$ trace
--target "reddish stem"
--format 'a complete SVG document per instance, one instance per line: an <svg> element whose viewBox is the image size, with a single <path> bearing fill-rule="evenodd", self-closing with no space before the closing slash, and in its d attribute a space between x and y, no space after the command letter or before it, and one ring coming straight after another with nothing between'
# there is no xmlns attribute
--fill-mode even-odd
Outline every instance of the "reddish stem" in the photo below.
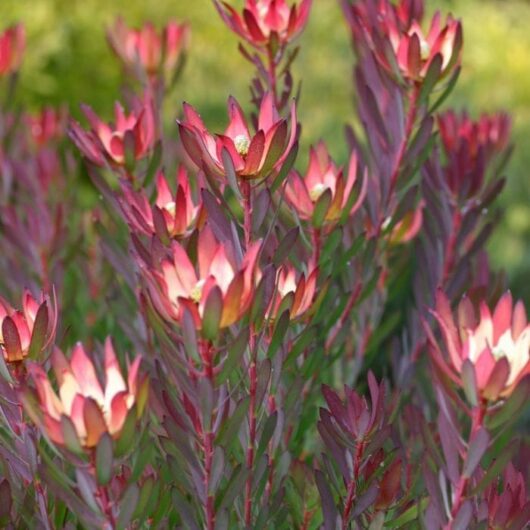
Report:
<svg viewBox="0 0 530 530"><path fill-rule="evenodd" d="M273 97L274 105L278 108L277 93L276 65L271 45L267 45L267 49L268 67L269 87Z"/></svg>
<svg viewBox="0 0 530 530"><path fill-rule="evenodd" d="M342 519L342 530L346 530L348 527L349 520L353 506L353 502L355 497L360 468L365 447L365 441L359 441L356 446L354 456L353 471L353 475L348 487L347 498L344 507Z"/></svg>
<svg viewBox="0 0 530 530"><path fill-rule="evenodd" d="M314 252L315 266L318 266L320 258L321 250L321 238L322 232L320 228L314 228L313 231L313 240Z"/></svg>
<svg viewBox="0 0 530 530"><path fill-rule="evenodd" d="M206 526L207 530L214 530L216 516L215 512L214 497L209 491L213 461L214 447L214 434L211 430L212 417L210 417L207 423L203 417L202 427L203 437L202 442L204 454L204 484L206 496L205 514L206 520ZM201 342L201 354L204 365L204 371L206 376L209 380L213 389L214 381L214 374L212 358L212 344L208 341Z"/></svg>

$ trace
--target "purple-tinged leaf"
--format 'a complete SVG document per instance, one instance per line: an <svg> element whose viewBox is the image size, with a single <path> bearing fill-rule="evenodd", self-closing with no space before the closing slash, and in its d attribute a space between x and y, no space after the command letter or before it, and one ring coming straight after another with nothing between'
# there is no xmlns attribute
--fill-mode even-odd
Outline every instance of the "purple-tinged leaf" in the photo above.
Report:
<svg viewBox="0 0 530 530"><path fill-rule="evenodd" d="M324 521L324 530L336 530L337 524L340 519L331 491L324 475L321 471L315 469L315 480L321 499L322 509Z"/></svg>
<svg viewBox="0 0 530 530"><path fill-rule="evenodd" d="M10 519L10 515L12 504L11 489L9 483L7 479L3 479L0 483L0 521L1 523L3 518Z"/></svg>
<svg viewBox="0 0 530 530"><path fill-rule="evenodd" d="M477 385L476 380L475 369L473 363L467 358L462 365L461 373L463 388L467 399L471 406L476 407L478 402L477 399Z"/></svg>
<svg viewBox="0 0 530 530"><path fill-rule="evenodd" d="M356 517L362 514L375 503L379 493L379 489L378 485L374 483L369 488L367 491L357 498L352 513L352 517Z"/></svg>
<svg viewBox="0 0 530 530"><path fill-rule="evenodd" d="M202 198L206 211L208 215L209 223L217 239L221 242L232 240L232 233L227 216L219 204L217 200L209 191L204 189L202 192Z"/></svg>
<svg viewBox="0 0 530 530"><path fill-rule="evenodd" d="M253 202L252 213L252 232L257 233L261 227L267 215L270 210L271 202L271 195L269 189L265 187L257 196Z"/></svg>
<svg viewBox="0 0 530 530"><path fill-rule="evenodd" d="M208 486L208 493L213 494L217 491L219 484L223 476L225 468L225 463L224 452L221 447L216 447L214 453L209 485Z"/></svg>
<svg viewBox="0 0 530 530"><path fill-rule="evenodd" d="M117 528L123 529L127 528L131 520L139 500L139 487L135 484L131 484L127 489L125 493L119 502L119 513L117 521Z"/></svg>
<svg viewBox="0 0 530 530"><path fill-rule="evenodd" d="M96 491L96 486L94 482L92 477L86 475L82 469L78 468L76 470L76 476L77 486L82 497L85 503L96 513L101 513L101 512L95 497Z"/></svg>
<svg viewBox="0 0 530 530"><path fill-rule="evenodd" d="M466 478L470 478L476 469L489 446L490 439L487 432L484 428L480 428L473 436L470 442L468 449L467 457L464 464L463 475Z"/></svg>
<svg viewBox="0 0 530 530"><path fill-rule="evenodd" d="M267 351L267 356L270 360L274 357L282 343L289 328L290 320L290 316L289 311L284 311L279 318L276 320L274 330L271 341L269 347Z"/></svg>
<svg viewBox="0 0 530 530"><path fill-rule="evenodd" d="M473 510L472 505L470 501L465 501L462 505L451 525L451 530L468 530L470 527L471 519L473 514Z"/></svg>
<svg viewBox="0 0 530 530"><path fill-rule="evenodd" d="M299 145L297 140L293 145L289 153L283 162L282 166L280 170L274 180L270 188L271 193L275 193L276 191L283 182L292 168L297 157L298 153Z"/></svg>
<svg viewBox="0 0 530 530"><path fill-rule="evenodd" d="M265 451L275 431L277 425L278 419L278 415L277 411L268 417L263 428L263 429L256 454L256 458L259 458Z"/></svg>
<svg viewBox="0 0 530 530"><path fill-rule="evenodd" d="M244 327L238 336L228 349L228 354L224 362L221 370L219 374L216 378L219 385L225 382L231 375L235 368L239 366L248 345L249 335L249 327Z"/></svg>
<svg viewBox="0 0 530 530"><path fill-rule="evenodd" d="M286 259L288 255L292 253L295 244L298 238L299 234L299 228L295 227L288 231L278 246L275 253L273 257L273 263L277 266L281 265Z"/></svg>
<svg viewBox="0 0 530 530"><path fill-rule="evenodd" d="M222 160L225 171L225 175L230 186L238 200L241 201L242 199L237 180L237 177L233 161L227 149L223 146L221 153Z"/></svg>
<svg viewBox="0 0 530 530"><path fill-rule="evenodd" d="M247 396L240 400L237 404L227 420L224 423L221 428L216 440L216 444L225 448L230 447L236 439L242 423L247 414L250 402L249 396Z"/></svg>
<svg viewBox="0 0 530 530"><path fill-rule="evenodd" d="M6 351L9 361L22 361L24 357L23 356L20 337L15 323L10 316L6 316L2 322L3 345Z"/></svg>
<svg viewBox="0 0 530 530"><path fill-rule="evenodd" d="M245 483L248 477L249 472L246 467L239 464L234 470L224 491L216 500L216 508L220 510L232 508L235 500L239 495L243 495L245 487Z"/></svg>

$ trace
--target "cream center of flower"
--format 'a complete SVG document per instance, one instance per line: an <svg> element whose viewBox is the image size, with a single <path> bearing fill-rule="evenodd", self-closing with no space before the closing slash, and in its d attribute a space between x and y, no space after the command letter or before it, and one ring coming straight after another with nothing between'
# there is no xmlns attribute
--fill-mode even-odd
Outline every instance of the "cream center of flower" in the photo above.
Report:
<svg viewBox="0 0 530 530"><path fill-rule="evenodd" d="M325 184L321 183L317 183L309 192L310 199L314 202L316 202L320 197L328 188Z"/></svg>
<svg viewBox="0 0 530 530"><path fill-rule="evenodd" d="M164 209L172 216L174 216L176 212L176 203L173 201L171 201L164 205Z"/></svg>
<svg viewBox="0 0 530 530"><path fill-rule="evenodd" d="M200 302L202 295L203 288L205 283L205 279L200 279L196 284L191 291L190 294L191 299L195 302L198 303Z"/></svg>
<svg viewBox="0 0 530 530"><path fill-rule="evenodd" d="M250 139L246 136L242 134L241 135L237 135L234 139L234 145L236 149L237 152L242 156L246 156L248 153L250 145Z"/></svg>
<svg viewBox="0 0 530 530"><path fill-rule="evenodd" d="M500 360L503 357L508 357L505 351L501 346L498 345L491 349L491 352L496 361Z"/></svg>
<svg viewBox="0 0 530 530"><path fill-rule="evenodd" d="M423 61L425 61L429 59L431 51L430 45L428 43L423 37L419 36L420 44L420 56Z"/></svg>

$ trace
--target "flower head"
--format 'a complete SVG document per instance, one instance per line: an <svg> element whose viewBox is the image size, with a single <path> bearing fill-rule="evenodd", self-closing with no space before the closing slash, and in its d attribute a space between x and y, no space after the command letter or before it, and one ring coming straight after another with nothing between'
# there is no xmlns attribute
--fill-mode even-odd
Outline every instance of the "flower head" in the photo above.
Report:
<svg viewBox="0 0 530 530"><path fill-rule="evenodd" d="M293 320L302 316L311 306L315 295L318 270L315 267L307 276L303 273L299 273L290 265L283 265L277 270L276 281L277 288L266 312L268 317L276 318L280 310L289 309L290 317Z"/></svg>
<svg viewBox="0 0 530 530"><path fill-rule="evenodd" d="M66 425L73 426L79 445L87 450L95 447L103 433L109 433L114 439L118 439L129 412L136 404L136 413L140 417L147 397L147 378L139 376L140 357L138 355L129 367L127 381L123 378L111 340L105 342L104 368L105 380L104 386L100 382L93 362L79 343L75 346L69 361L60 350L56 349L52 355L52 363L58 384L58 393L55 392L47 375L41 366L34 364L30 365L30 372L36 385L38 401L42 415L42 427L53 442L59 445L67 445Z"/></svg>
<svg viewBox="0 0 530 530"><path fill-rule="evenodd" d="M266 94L262 101L259 114L257 132L253 135L249 129L246 119L240 106L234 98L229 98L228 103L229 124L224 133L214 136L208 131L199 115L190 105L184 103L184 119L179 122L180 135L186 152L197 166L202 167L218 176L226 175L232 168L227 167L228 162L240 178L253 179L267 176L280 168L293 147L298 132L295 104L291 106L290 133L288 133L288 121L280 117L274 104L272 94Z"/></svg>
<svg viewBox="0 0 530 530"><path fill-rule="evenodd" d="M174 194L171 190L164 174L161 170L156 176L156 197L155 204L151 205L144 191L136 191L126 182L121 183L124 195L121 203L123 212L130 227L139 232L148 235L158 234L161 239L181 237L188 234L200 216L201 206L195 204L191 191L188 174L184 166L180 166L177 176L177 187Z"/></svg>
<svg viewBox="0 0 530 530"><path fill-rule="evenodd" d="M288 178L286 188L286 199L296 210L301 219L308 220L312 218L318 201L326 193L330 196L323 221L330 223L338 221L346 208L349 210L349 216L359 209L366 193L367 178L363 179L360 190L355 201L355 186L358 175L358 162L355 153L351 157L347 175L345 176L342 168L337 167L331 158L324 143L320 141L315 147L311 147L309 165L304 178L295 170L291 171Z"/></svg>
<svg viewBox="0 0 530 530"><path fill-rule="evenodd" d="M516 470L513 464L509 463L502 476L486 489L485 495L487 504L488 520L488 528L492 530L502 530L508 528L516 527L523 528L519 525L529 524L530 520L530 502L527 495L526 482L522 473ZM499 490L499 483L502 483L502 494ZM526 513L524 521L520 516Z"/></svg>
<svg viewBox="0 0 530 530"><path fill-rule="evenodd" d="M508 147L510 135L511 121L508 115L504 113L499 113L491 115L483 115L476 121L472 120L466 112L458 114L453 111L449 111L438 116L438 125L445 155L447 160L444 170L446 181L452 193L457 196L467 198L474 196L481 188L484 180L487 163L496 155L504 151Z"/></svg>
<svg viewBox="0 0 530 530"><path fill-rule="evenodd" d="M498 302L492 314L488 306L484 301L480 303L480 315L477 321L473 307L468 299L464 298L459 306L457 323L453 317L447 297L440 290L437 295L437 304L434 314L440 326L447 351L449 355L449 367L431 336L433 359L438 366L457 383L462 383L461 377L464 370L470 369L474 377L474 384L478 397L492 401L508 396L523 377L530 372L530 323L528 325L525 308L520 300L514 306L511 293L505 293Z"/></svg>
<svg viewBox="0 0 530 530"><path fill-rule="evenodd" d="M107 160L114 165L124 165L126 161L126 149L130 148L135 159L138 160L146 156L153 146L156 139L155 114L152 97L146 91L143 100L135 99L131 111L128 115L118 102L115 106L115 123L105 123L87 106L83 106L82 109L91 127L90 131L84 131L76 121L70 121L70 135L75 144L86 157L94 163L101 166Z"/></svg>
<svg viewBox="0 0 530 530"><path fill-rule="evenodd" d="M303 31L309 16L312 0L302 0L298 6L295 2L290 8L285 0L246 0L245 5L241 14L227 3L214 0L218 11L224 21L230 29L253 46L259 49L269 45L274 36L282 46L292 41Z"/></svg>
<svg viewBox="0 0 530 530"><path fill-rule="evenodd" d="M142 67L149 76L164 74L171 76L175 71L188 46L190 33L189 24L180 24L175 21L170 21L159 33L151 22L145 23L140 29L128 28L122 18L118 18L108 32L108 37L110 44L117 56L121 59L125 66L134 71L138 66Z"/></svg>
<svg viewBox="0 0 530 530"><path fill-rule="evenodd" d="M54 140L60 139L63 135L65 127L65 121L66 115L64 109L55 109L51 107L46 107L36 114L26 114L25 121L27 125L30 137L36 146L42 147Z"/></svg>
<svg viewBox="0 0 530 530"><path fill-rule="evenodd" d="M436 58L440 56L439 80L449 74L460 61L462 46L462 30L461 23L449 16L445 24L442 28L441 16L439 12L433 17L429 31L425 36L417 21L413 20L407 32L400 31L398 27L390 27L389 37L401 71L404 76L414 81L423 81L431 65Z"/></svg>
<svg viewBox="0 0 530 530"><path fill-rule="evenodd" d="M42 294L39 302L26 289L22 299L22 311L13 309L5 300L0 299L0 351L7 362L20 362L30 354L37 355L49 346L55 333L56 323L56 311L51 305L49 299Z"/></svg>
<svg viewBox="0 0 530 530"><path fill-rule="evenodd" d="M25 29L22 23L8 27L0 36L0 75L4 75L12 73L19 70L21 64L26 43Z"/></svg>
<svg viewBox="0 0 530 530"><path fill-rule="evenodd" d="M161 264L161 271L155 273L159 294L154 294L154 302L165 315L176 320L181 320L185 308L190 312L198 329L202 329L202 322L210 296L217 297L220 306L219 327L223 328L231 325L239 319L250 304L255 283L256 264L261 242L252 243L240 262L237 258L232 245L228 241L218 242L208 224L199 233L196 266L191 261L187 251L177 241L172 244L172 259L164 259Z"/></svg>

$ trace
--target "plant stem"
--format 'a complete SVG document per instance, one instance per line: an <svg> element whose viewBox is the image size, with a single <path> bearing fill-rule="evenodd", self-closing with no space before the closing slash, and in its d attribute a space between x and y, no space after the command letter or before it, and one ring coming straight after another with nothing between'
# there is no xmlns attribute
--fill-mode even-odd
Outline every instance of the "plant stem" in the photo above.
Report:
<svg viewBox="0 0 530 530"><path fill-rule="evenodd" d="M278 109L277 92L276 65L276 64L271 46L267 46L268 70L268 74L269 80L268 78L269 86L270 90L273 97L274 104Z"/></svg>
<svg viewBox="0 0 530 530"><path fill-rule="evenodd" d="M207 530L214 530L216 516L215 512L214 497L213 493L209 493L213 460L214 446L214 434L211 429L212 418L210 417L207 422L203 417L203 438L202 442L204 455L204 483L206 498L205 513ZM214 375L212 357L212 344L208 341L203 341L200 346L202 359L204 364L204 371L206 376L209 380L213 390L214 382Z"/></svg>
<svg viewBox="0 0 530 530"><path fill-rule="evenodd" d="M365 441L359 441L356 446L354 456L353 471L353 475L348 487L347 498L344 507L342 519L342 530L347 530L349 521L353 505L353 502L355 498L360 467L365 447Z"/></svg>

